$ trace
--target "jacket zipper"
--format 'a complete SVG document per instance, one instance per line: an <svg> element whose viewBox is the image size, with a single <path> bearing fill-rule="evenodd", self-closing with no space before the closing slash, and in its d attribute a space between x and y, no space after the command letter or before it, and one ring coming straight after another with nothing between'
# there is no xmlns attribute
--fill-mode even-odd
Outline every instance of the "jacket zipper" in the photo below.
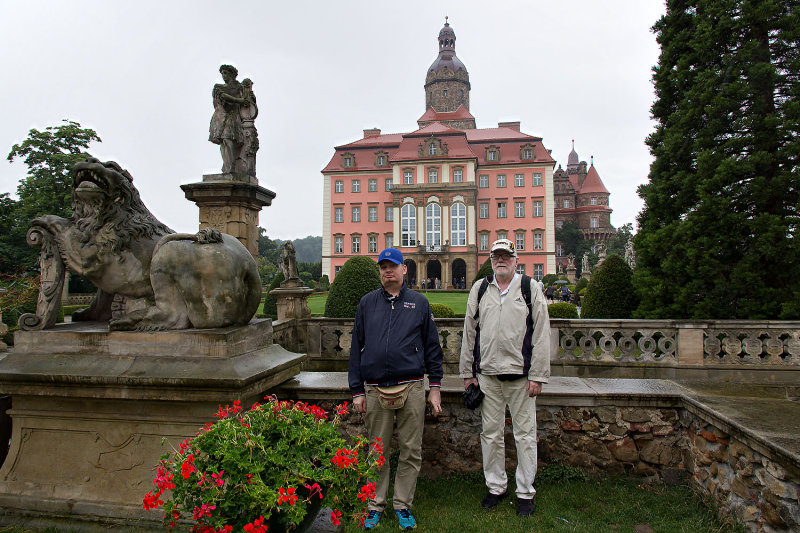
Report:
<svg viewBox="0 0 800 533"><path fill-rule="evenodd" d="M393 314L394 308L395 300L391 300L390 303L391 307L389 320L388 323L386 342L385 355L385 373L388 382L391 375L389 365L389 359L388 355L389 349L389 344L391 336L392 320L393 322L394 312Z"/></svg>

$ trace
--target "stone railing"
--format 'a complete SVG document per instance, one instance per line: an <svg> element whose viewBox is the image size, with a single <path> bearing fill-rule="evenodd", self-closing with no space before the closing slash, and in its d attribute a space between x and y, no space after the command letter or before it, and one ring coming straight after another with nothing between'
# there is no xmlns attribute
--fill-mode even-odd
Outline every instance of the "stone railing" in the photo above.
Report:
<svg viewBox="0 0 800 533"><path fill-rule="evenodd" d="M735 372L739 377L757 369L769 381L774 371L787 371L785 380L796 379L800 374L800 321L689 321L667 320L579 320L551 319L552 363L555 375L606 375L610 377L685 377L700 370L706 373L697 377L708 378L710 372L725 376ZM300 322L298 338L305 340L305 350L309 355L308 370L343 371L347 368L353 319L310 318ZM462 337L463 319L436 319L444 355L445 373L457 373ZM620 375L608 374L610 368L622 369Z"/></svg>

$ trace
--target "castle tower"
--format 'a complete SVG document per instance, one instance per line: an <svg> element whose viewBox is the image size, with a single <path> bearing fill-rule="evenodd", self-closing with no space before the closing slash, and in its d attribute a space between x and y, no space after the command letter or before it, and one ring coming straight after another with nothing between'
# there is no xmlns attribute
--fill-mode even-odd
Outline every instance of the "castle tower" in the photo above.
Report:
<svg viewBox="0 0 800 533"><path fill-rule="evenodd" d="M466 68L456 55L455 48L456 35L448 23L446 21L438 36L439 54L428 70L424 87L425 93L426 111L432 108L436 113L453 113L463 106L465 112L469 110L469 94L470 88L469 75Z"/></svg>

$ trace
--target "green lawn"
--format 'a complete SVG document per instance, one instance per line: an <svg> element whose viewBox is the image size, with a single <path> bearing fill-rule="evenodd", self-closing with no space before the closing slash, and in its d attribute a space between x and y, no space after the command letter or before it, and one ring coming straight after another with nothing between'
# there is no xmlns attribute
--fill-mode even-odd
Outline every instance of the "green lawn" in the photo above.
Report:
<svg viewBox="0 0 800 533"><path fill-rule="evenodd" d="M718 514L705 498L686 485L672 486L642 484L641 478L618 477L596 481L569 467L551 465L539 472L536 483L536 511L533 517L523 518L516 515L512 471L509 475L513 485L509 487L510 496L496 508L488 511L482 509L479 504L486 491L481 472L433 480L420 477L416 493L413 511L418 523L418 531L451 533L458 532L482 533L577 532L592 533L610 531L625 533L640 531L696 533L743 533L743 527ZM398 525L391 508L374 531L397 531ZM55 529L36 529L11 526L0 528L0 533L56 533ZM347 520L345 533L363 532L360 526Z"/></svg>
<svg viewBox="0 0 800 533"><path fill-rule="evenodd" d="M487 512L479 505L486 491L482 474L468 474L446 479L431 480L420 478L416 492L413 511L420 530L428 532L515 532L583 532L592 533L604 531L634 532L636 527L648 525L654 532L741 532L743 528L720 521L715 510L688 486L641 485L641 479L625 477L596 481L580 476L566 478L557 475L547 480L546 469L537 479L536 513L533 517L523 518L516 515L514 492L496 508ZM396 531L399 526L392 510L384 516L376 531ZM346 533L355 533L362 530L351 522L347 522Z"/></svg>
<svg viewBox="0 0 800 533"><path fill-rule="evenodd" d="M456 315L464 315L466 311L466 305L468 296L468 292L459 293L430 291L422 292L428 299L432 303L437 303L446 305L452 309ZM324 316L325 303L327 300L327 294L317 294L310 296L308 301L312 315L319 316Z"/></svg>

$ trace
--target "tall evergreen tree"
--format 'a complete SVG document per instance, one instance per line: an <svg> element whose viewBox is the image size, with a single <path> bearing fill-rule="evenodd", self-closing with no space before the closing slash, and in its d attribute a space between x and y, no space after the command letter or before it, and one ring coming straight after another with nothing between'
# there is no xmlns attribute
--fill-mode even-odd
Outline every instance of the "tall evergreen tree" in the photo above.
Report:
<svg viewBox="0 0 800 533"><path fill-rule="evenodd" d="M657 98L651 110L658 126L646 140L655 158L650 170L649 182L638 189L646 205L638 218L639 231L636 236L637 267L633 277L642 300L636 314L644 318L800 318L800 249L797 238L800 197L800 83L800 4L795 0L668 0L666 13L653 27L662 50L653 76Z"/></svg>

